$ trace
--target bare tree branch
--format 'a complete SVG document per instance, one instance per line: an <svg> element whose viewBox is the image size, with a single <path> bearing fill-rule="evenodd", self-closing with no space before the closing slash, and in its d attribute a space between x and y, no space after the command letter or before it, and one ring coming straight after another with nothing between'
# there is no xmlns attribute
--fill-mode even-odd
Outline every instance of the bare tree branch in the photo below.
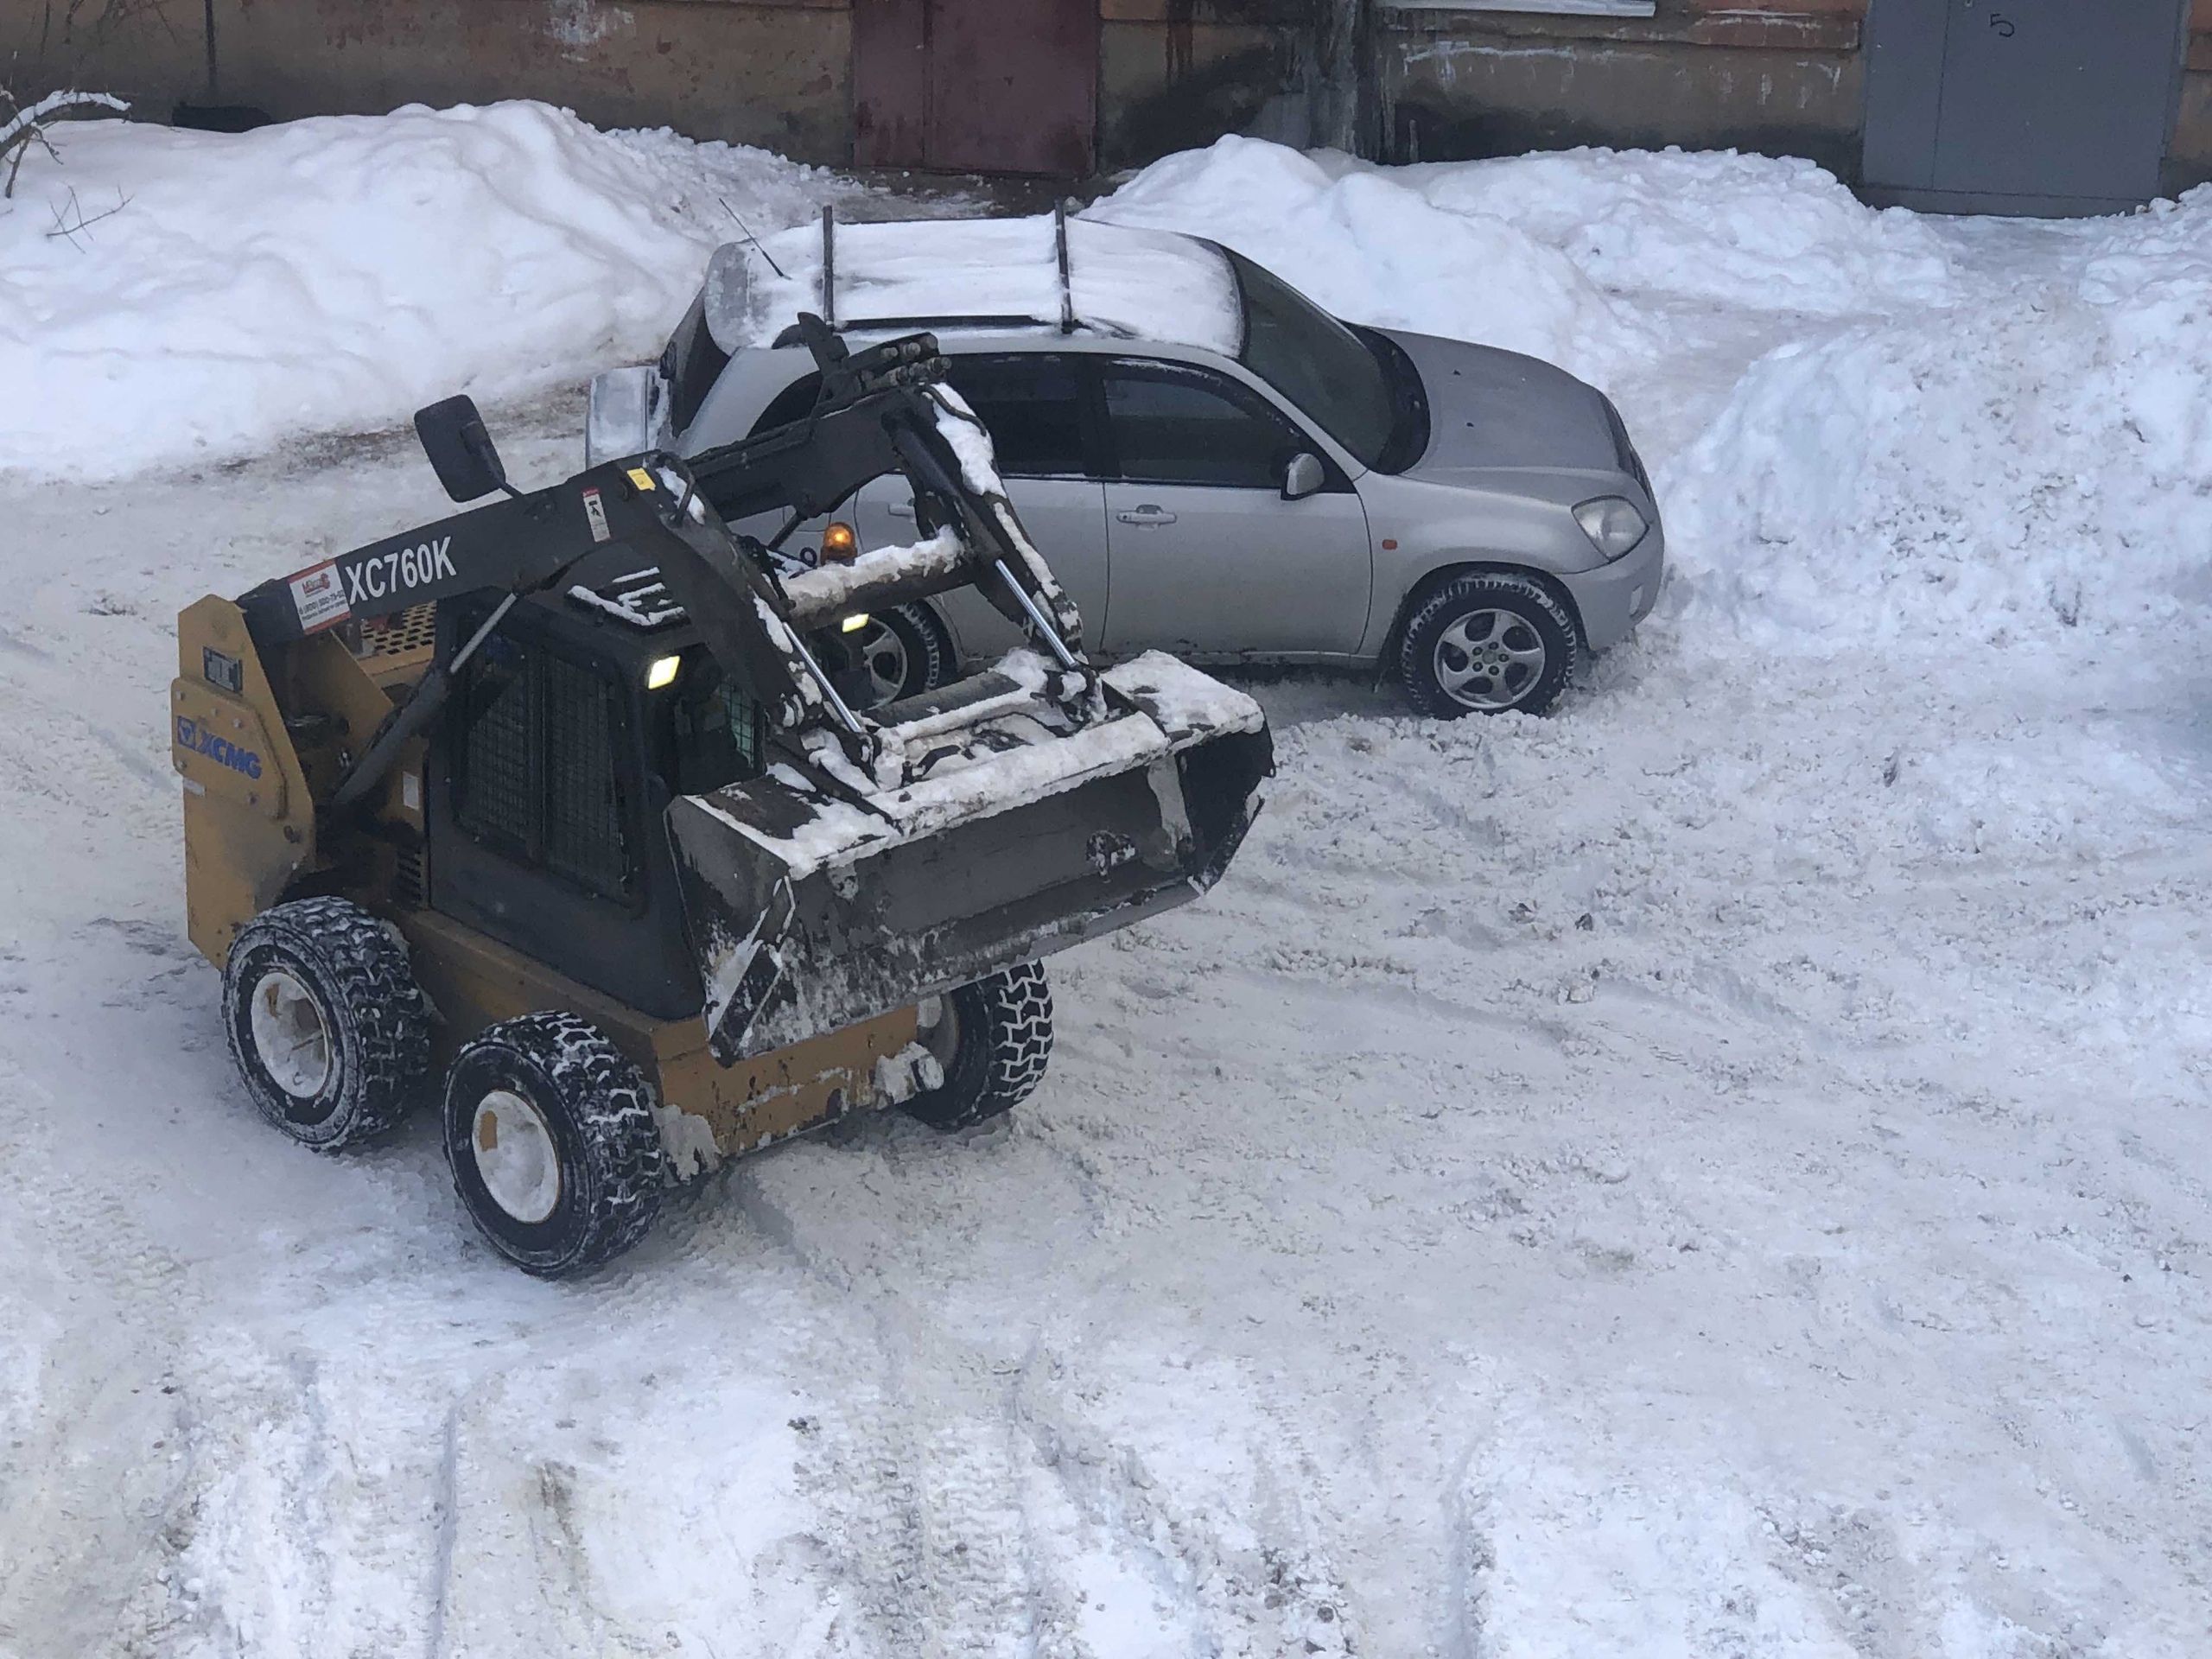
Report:
<svg viewBox="0 0 2212 1659"><path fill-rule="evenodd" d="M118 191L118 201L114 206L88 216L79 204L74 188L68 188L67 211L58 206L53 208L54 226L45 233L48 238L64 238L81 251L83 245L77 241L78 235L88 227L119 213L128 205L129 199Z"/></svg>
<svg viewBox="0 0 2212 1659"><path fill-rule="evenodd" d="M8 122L0 124L0 153L4 153L25 130L42 127L48 118L64 110L90 106L104 107L119 112L128 111L130 104L109 93L65 90L52 92L27 108L22 108Z"/></svg>
<svg viewBox="0 0 2212 1659"><path fill-rule="evenodd" d="M3 87L0 95L16 112L0 126L0 160L8 165L6 187L0 188L0 199L11 199L23 160L35 143L57 162L60 159L46 131L47 125L56 118L75 110L96 107L127 112L129 103L111 94L67 89L57 91L28 106L22 106Z"/></svg>

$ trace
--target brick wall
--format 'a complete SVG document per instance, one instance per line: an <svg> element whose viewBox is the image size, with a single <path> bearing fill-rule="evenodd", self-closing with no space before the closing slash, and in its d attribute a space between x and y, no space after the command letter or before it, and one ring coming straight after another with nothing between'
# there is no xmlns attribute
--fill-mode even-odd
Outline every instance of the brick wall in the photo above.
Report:
<svg viewBox="0 0 2212 1659"><path fill-rule="evenodd" d="M2177 190L2212 180L2212 0L2195 0L2190 18L2191 29L2180 101L2167 170L2167 188Z"/></svg>
<svg viewBox="0 0 2212 1659"><path fill-rule="evenodd" d="M1175 149L1209 143L1226 131L1253 131L1300 144L1312 141L1306 92L1312 73L1313 0L1101 0L1099 162L1106 170L1142 162Z"/></svg>
<svg viewBox="0 0 2212 1659"><path fill-rule="evenodd" d="M1380 112L1376 143L1395 160L1496 155L1586 143L1627 146L1726 146L1813 156L1848 179L1857 174L1863 94L1861 41L1867 0L1660 0L1650 19L1382 7L1377 13L1375 54ZM2196 0L2165 185L2176 191L2212 177L2212 0Z"/></svg>
<svg viewBox="0 0 2212 1659"><path fill-rule="evenodd" d="M1649 19L1406 8L1349 0L1100 0L1099 164L1110 170L1237 130L1297 143L1336 143L1401 160L1491 155L1580 143L1737 147L1810 156L1849 177L1856 172L1862 98L1861 38L1866 0L1660 0ZM667 124L695 136L765 144L804 160L839 162L851 156L851 0L216 0L223 99L260 105L279 117L529 95L565 104L600 124ZM177 100L207 95L197 3L167 7L187 22L48 43L43 70L36 59L43 0L0 0L0 63L12 62L23 91L42 73L115 87L157 119ZM2196 0L2167 184L2177 190L2212 176L2212 0Z"/></svg>
<svg viewBox="0 0 2212 1659"><path fill-rule="evenodd" d="M254 105L281 118L315 113L382 112L408 100L442 105L527 96L568 105L600 125L670 125L695 137L764 144L802 159L836 162L849 156L850 0L628 0L611 5L581 0L215 0L220 99ZM199 1L164 7L165 17L70 41L45 30L45 61L39 60L42 7L36 0L0 0L0 63L16 62L19 81L84 79L131 98L140 114L161 120L179 99L207 99L204 40Z"/></svg>

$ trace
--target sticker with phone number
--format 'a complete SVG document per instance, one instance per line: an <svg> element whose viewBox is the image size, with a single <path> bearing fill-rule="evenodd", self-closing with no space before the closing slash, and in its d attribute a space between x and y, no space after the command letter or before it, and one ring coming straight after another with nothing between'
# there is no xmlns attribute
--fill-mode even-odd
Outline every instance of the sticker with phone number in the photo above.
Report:
<svg viewBox="0 0 2212 1659"><path fill-rule="evenodd" d="M334 559L296 574L287 579L302 634L311 634L346 620L351 613L337 565Z"/></svg>

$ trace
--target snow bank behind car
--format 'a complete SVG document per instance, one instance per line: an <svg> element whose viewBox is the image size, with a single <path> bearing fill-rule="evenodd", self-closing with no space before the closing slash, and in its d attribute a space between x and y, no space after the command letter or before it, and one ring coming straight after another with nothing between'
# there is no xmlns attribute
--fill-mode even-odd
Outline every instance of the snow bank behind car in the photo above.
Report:
<svg viewBox="0 0 2212 1659"><path fill-rule="evenodd" d="M1348 163L1333 170L1321 159L1266 142L1232 137L1153 163L1086 215L1122 225L1179 231L1218 240L1279 273L1328 310L1351 321L1471 340L1541 357L1600 384L1620 359L1648 354L1644 334L1573 262L1501 218L1439 207L1391 172Z"/></svg>
<svg viewBox="0 0 2212 1659"><path fill-rule="evenodd" d="M721 197L758 232L796 222L851 183L756 149L689 142L665 132L601 133L563 110L521 103L291 122L240 136L204 134L113 120L57 130L62 164L32 155L0 232L0 465L98 475L257 453L302 431L361 430L402 422L415 407L457 391L504 397L582 379L598 365L651 357L692 294L708 251L734 232Z"/></svg>
<svg viewBox="0 0 2212 1659"><path fill-rule="evenodd" d="M2008 649L2071 630L2162 626L2202 605L2212 560L2212 188L2142 216L2035 232L2071 251L2055 279L1975 291L1951 308L1897 315L1777 347L1750 367L1705 435L1661 473L1673 547L1688 598L1728 623L1713 643L1749 636L1768 645L1830 652L1898 645ZM2019 228L1980 226L1963 233L1997 234Z"/></svg>

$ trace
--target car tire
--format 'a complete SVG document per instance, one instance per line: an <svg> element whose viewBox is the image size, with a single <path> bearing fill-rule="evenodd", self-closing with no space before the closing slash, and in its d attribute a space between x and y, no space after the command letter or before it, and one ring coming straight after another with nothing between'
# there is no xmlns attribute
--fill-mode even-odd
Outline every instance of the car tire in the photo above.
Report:
<svg viewBox="0 0 2212 1659"><path fill-rule="evenodd" d="M643 1239L657 1217L670 1171L646 1082L635 1065L596 1027L569 1013L540 1012L495 1024L461 1049L448 1071L443 1110L444 1143L456 1191L479 1230L499 1255L531 1274L551 1279L582 1273L619 1256Z"/></svg>
<svg viewBox="0 0 2212 1659"><path fill-rule="evenodd" d="M1043 964L1032 962L925 1001L918 1041L937 1058L944 1076L941 1087L914 1096L902 1106L906 1114L939 1131L955 1131L1000 1116L1032 1094L1046 1072L1052 1046L1053 1003Z"/></svg>
<svg viewBox="0 0 2212 1659"><path fill-rule="evenodd" d="M327 896L280 904L257 916L238 931L225 963L223 998L230 1052L251 1097L265 1119L294 1140L319 1151L334 1151L371 1138L396 1124L420 1096L429 1066L429 1022L427 1005L411 972L406 945L395 930L356 903Z"/></svg>
<svg viewBox="0 0 2212 1659"><path fill-rule="evenodd" d="M1580 652L1579 630L1567 606L1547 587L1530 575L1502 572L1470 572L1446 582L1413 611L1402 632L1396 665L1398 677L1417 711L1439 719L1515 711L1539 715L1549 709L1573 677Z"/></svg>
<svg viewBox="0 0 2212 1659"><path fill-rule="evenodd" d="M948 631L929 607L917 601L872 615L856 645L871 689L868 707L874 708L941 688L955 676L957 653Z"/></svg>

